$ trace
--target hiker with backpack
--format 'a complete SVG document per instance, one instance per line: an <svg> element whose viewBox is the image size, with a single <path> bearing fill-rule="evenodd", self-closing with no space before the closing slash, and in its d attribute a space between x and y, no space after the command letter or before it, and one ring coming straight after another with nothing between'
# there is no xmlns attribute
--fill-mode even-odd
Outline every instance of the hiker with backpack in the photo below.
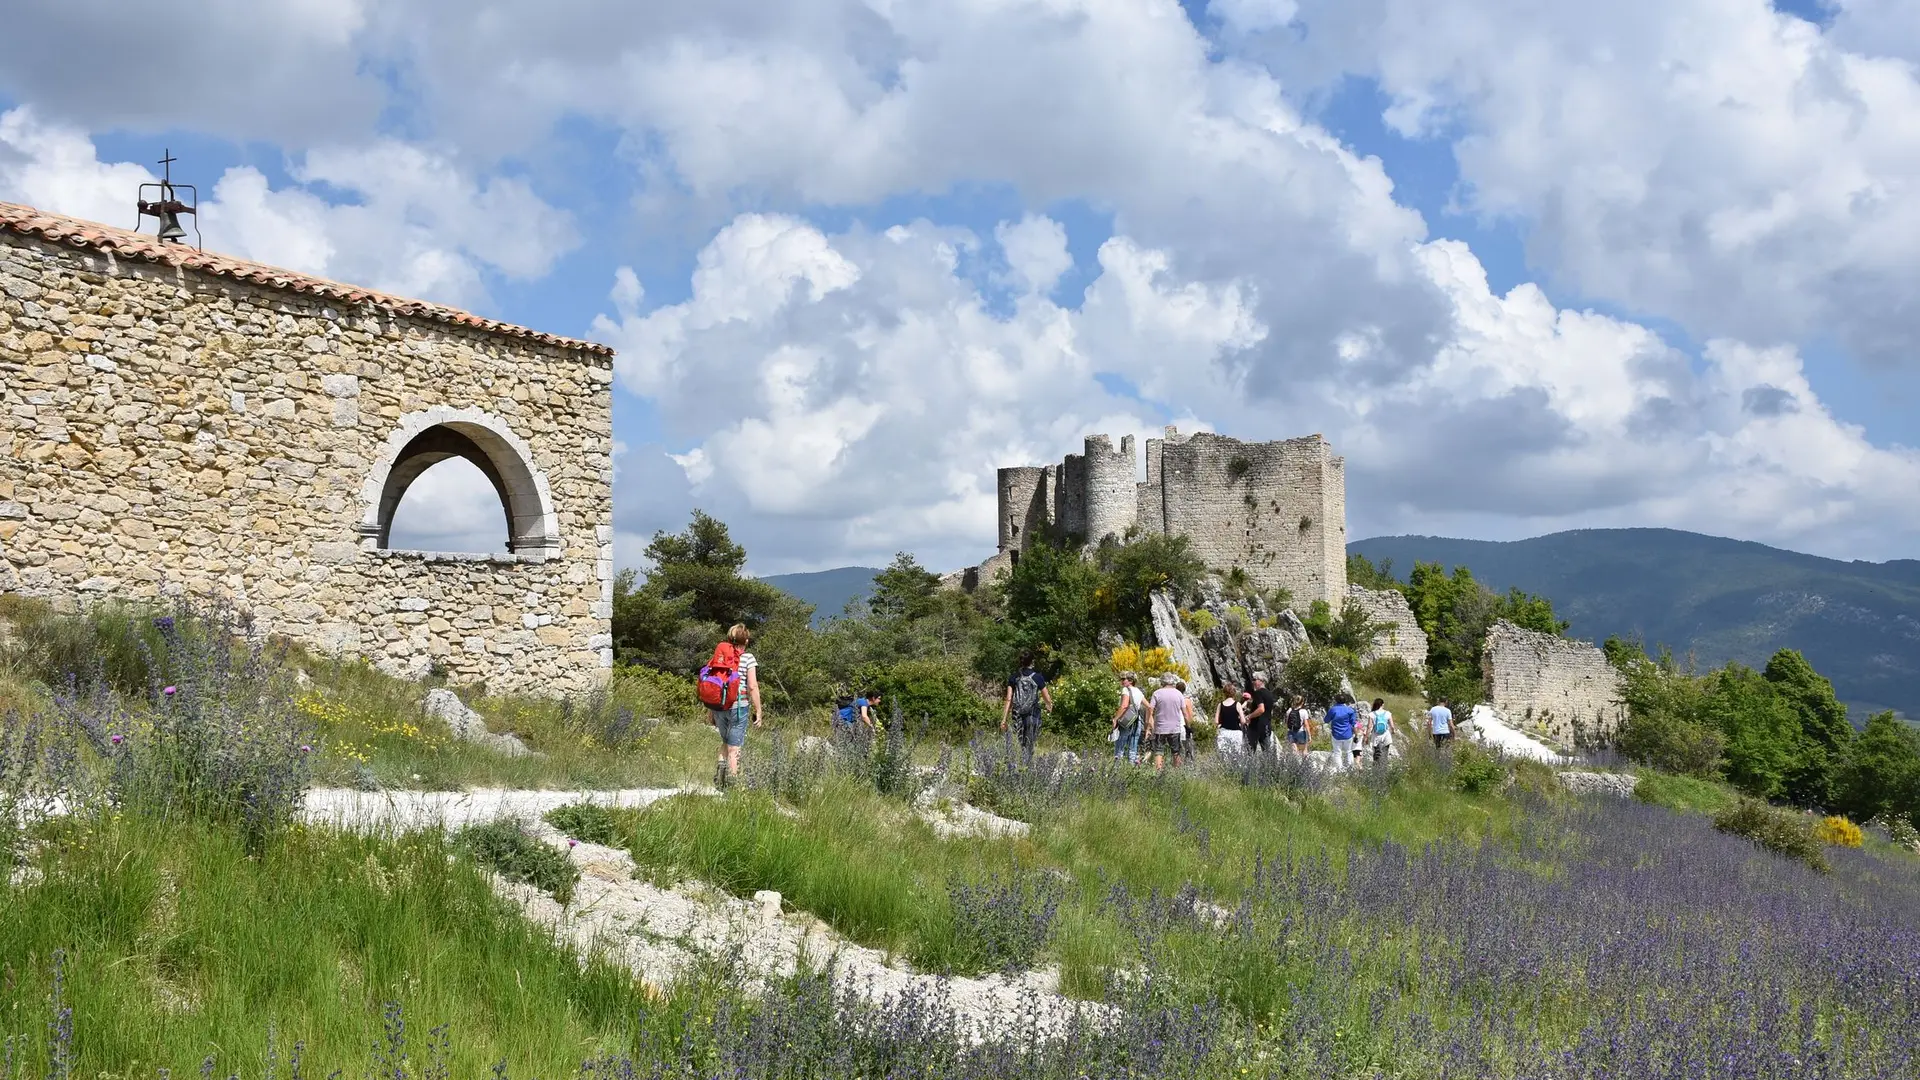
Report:
<svg viewBox="0 0 1920 1080"><path fill-rule="evenodd" d="M720 735L721 749L716 766L715 786L724 790L738 774L740 750L744 743L748 726L763 727L762 703L757 678L757 660L747 649L753 637L744 624L735 624L717 645L707 665L701 669L696 687L699 701L710 710L710 719Z"/></svg>
<svg viewBox="0 0 1920 1080"><path fill-rule="evenodd" d="M1368 743L1372 751L1372 760L1375 765L1385 763L1392 753L1395 721L1392 713L1388 710L1384 699L1376 698L1372 704L1372 722Z"/></svg>
<svg viewBox="0 0 1920 1080"><path fill-rule="evenodd" d="M1296 693L1291 696L1291 702L1285 717L1288 744L1296 755L1305 759L1309 753L1309 745L1314 733L1311 711L1307 708L1303 694Z"/></svg>
<svg viewBox="0 0 1920 1080"><path fill-rule="evenodd" d="M1137 675L1130 670L1120 674L1121 686L1119 707L1112 718L1113 735L1109 738L1115 743L1115 760L1124 759L1135 765L1139 759L1139 746L1146 709L1146 695L1137 687Z"/></svg>
<svg viewBox="0 0 1920 1080"><path fill-rule="evenodd" d="M1022 655L1019 668L1008 680L1001 726L1002 733L1007 732L1010 720L1017 719L1019 723L1018 735L1027 766L1031 766L1041 729L1043 710L1051 710L1052 702L1046 679L1035 667L1032 654Z"/></svg>

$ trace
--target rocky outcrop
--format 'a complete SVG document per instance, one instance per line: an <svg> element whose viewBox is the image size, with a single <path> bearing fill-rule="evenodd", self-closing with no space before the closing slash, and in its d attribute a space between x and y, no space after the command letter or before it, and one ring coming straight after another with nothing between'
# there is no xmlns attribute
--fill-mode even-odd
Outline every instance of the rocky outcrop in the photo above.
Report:
<svg viewBox="0 0 1920 1080"><path fill-rule="evenodd" d="M1637 789L1638 777L1630 774L1603 773L1584 771L1562 771L1556 775L1559 783L1570 792L1577 794L1597 794L1630 799Z"/></svg>
<svg viewBox="0 0 1920 1080"><path fill-rule="evenodd" d="M1240 644L1245 673L1249 679L1256 670L1266 672L1270 685L1280 685L1287 665L1295 654L1308 643L1307 631L1296 615L1289 610L1275 617L1273 626L1248 631L1242 638Z"/></svg>
<svg viewBox="0 0 1920 1080"><path fill-rule="evenodd" d="M1246 683L1237 647L1232 634L1223 624L1208 628L1200 637L1201 649L1212 672L1215 685L1224 685L1228 683L1244 688Z"/></svg>
<svg viewBox="0 0 1920 1080"><path fill-rule="evenodd" d="M1198 639L1187 628L1180 618L1179 608L1171 594L1165 591L1156 591L1150 596L1152 625L1156 644L1169 650L1173 661L1186 667L1191 674L1188 684L1189 691L1196 695L1215 688L1211 667Z"/></svg>

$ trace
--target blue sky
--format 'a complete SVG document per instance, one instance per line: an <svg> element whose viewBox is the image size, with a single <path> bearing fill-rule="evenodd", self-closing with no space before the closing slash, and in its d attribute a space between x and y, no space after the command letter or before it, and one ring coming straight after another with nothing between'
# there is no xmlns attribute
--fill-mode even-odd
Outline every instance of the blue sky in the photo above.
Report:
<svg viewBox="0 0 1920 1080"><path fill-rule="evenodd" d="M1579 525L1676 525L1856 558L1908 555L1919 532L1920 407L1910 292L1920 241L1900 237L1919 159L1901 115L1920 101L1920 26L1889 0L1515 5L1511 0L1212 0L989 5L943 0L891 10L820 0L773 12L750 5L446 5L440 0L259 9L229 0L204 0L170 95L138 79L93 86L31 56L0 61L0 195L131 224L109 193L168 147L200 188L220 243L242 255L416 292L542 329L609 340L623 355L615 408L621 560L700 504L732 522L765 572L874 561L905 547L942 569L991 552L993 466L1057 458L1093 430L1152 432L1170 421L1258 439L1325 431L1350 461L1350 533L1429 532L1508 538ZM491 529L484 496L451 471L408 496L425 544L452 545ZM108 5L28 0L24 25L117 42ZM737 389L724 416L701 411L699 385L718 377Z"/></svg>

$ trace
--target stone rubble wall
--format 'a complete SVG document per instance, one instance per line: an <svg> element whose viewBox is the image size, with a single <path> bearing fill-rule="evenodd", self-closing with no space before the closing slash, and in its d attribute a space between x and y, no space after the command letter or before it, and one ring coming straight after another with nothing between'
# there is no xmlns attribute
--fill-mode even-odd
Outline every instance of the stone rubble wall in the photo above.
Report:
<svg viewBox="0 0 1920 1080"><path fill-rule="evenodd" d="M1396 656L1405 661L1417 676L1424 673L1427 661L1429 642L1403 594L1396 590L1372 590L1356 585L1349 587L1349 597L1361 607L1372 621L1391 623L1391 628L1376 635L1373 644L1358 657L1363 665L1385 657Z"/></svg>
<svg viewBox="0 0 1920 1080"><path fill-rule="evenodd" d="M1608 744L1626 716L1621 700L1622 677L1595 644L1524 629L1502 619L1489 630L1482 657L1488 703L1505 722L1523 730L1541 731L1550 739L1565 746L1588 747Z"/></svg>
<svg viewBox="0 0 1920 1080"><path fill-rule="evenodd" d="M224 599L253 614L263 628L324 651L357 654L394 674L419 675L436 666L452 678L509 690L584 691L604 681L612 657L611 357L585 349L523 339L369 307L340 310L308 295L0 232L0 585L65 603L177 593ZM550 507L557 540L542 551L484 557L382 551L365 533L367 483L404 419L458 412L513 433Z"/></svg>

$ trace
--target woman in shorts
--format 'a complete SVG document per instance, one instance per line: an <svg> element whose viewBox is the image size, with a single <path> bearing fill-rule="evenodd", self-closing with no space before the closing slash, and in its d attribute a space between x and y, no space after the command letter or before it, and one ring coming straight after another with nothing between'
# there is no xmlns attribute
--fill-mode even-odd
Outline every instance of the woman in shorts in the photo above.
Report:
<svg viewBox="0 0 1920 1080"><path fill-rule="evenodd" d="M1291 699L1288 711L1285 717L1288 743L1297 755L1304 757L1308 754L1308 746L1313 734L1313 729L1310 711L1306 708L1303 695L1295 693Z"/></svg>

